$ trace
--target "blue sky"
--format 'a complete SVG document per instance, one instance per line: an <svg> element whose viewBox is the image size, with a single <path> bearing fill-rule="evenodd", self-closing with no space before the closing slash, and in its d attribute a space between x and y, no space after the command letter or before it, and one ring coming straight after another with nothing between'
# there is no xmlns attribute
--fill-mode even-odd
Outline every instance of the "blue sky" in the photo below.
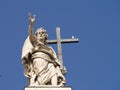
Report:
<svg viewBox="0 0 120 90"><path fill-rule="evenodd" d="M61 27L61 38L71 38L72 35L80 39L80 42L75 44L66 44L62 45L63 53L63 62L67 69L67 73L66 76L67 82L66 86L71 86L75 90L120 90L120 51L120 0L33 0L1 0L0 3L0 42L1 40L0 47L0 86L0 90L23 90L24 87L27 86L27 81L23 74L23 66L21 63L21 52L24 41L28 34L28 24L29 26L28 17L28 13L31 12L36 15L36 21L34 29L36 29L40 27L44 27L47 31L49 35L49 39L56 39L56 30L55 32L56 27ZM56 45L52 45L55 50L56 50Z"/></svg>

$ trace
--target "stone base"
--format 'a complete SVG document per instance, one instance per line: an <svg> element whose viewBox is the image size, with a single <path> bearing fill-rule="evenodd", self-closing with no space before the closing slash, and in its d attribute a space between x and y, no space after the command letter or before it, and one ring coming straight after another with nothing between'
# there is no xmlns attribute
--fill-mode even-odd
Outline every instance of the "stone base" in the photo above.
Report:
<svg viewBox="0 0 120 90"><path fill-rule="evenodd" d="M72 90L71 87L47 87L49 86L45 87L46 86L42 87L25 87L25 90Z"/></svg>

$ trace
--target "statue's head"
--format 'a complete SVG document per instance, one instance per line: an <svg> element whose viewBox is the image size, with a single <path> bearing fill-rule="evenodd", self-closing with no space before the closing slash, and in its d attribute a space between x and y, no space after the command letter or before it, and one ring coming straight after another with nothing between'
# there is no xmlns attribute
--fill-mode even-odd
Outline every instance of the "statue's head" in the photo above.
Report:
<svg viewBox="0 0 120 90"><path fill-rule="evenodd" d="M39 27L35 33L38 40L42 41L46 41L48 37L48 35L45 29L41 27L40 29Z"/></svg>
<svg viewBox="0 0 120 90"><path fill-rule="evenodd" d="M35 31L36 37L43 37L47 39L48 37L48 35L45 29L41 27L42 28L38 28L36 32Z"/></svg>

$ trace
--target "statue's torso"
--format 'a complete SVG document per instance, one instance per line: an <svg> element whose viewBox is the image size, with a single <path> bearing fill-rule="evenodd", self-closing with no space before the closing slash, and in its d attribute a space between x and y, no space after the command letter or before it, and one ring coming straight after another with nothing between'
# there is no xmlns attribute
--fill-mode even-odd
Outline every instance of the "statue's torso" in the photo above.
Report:
<svg viewBox="0 0 120 90"><path fill-rule="evenodd" d="M49 55L43 52L37 51L33 53L31 57L32 61L33 60L36 58L41 58L46 60L49 59L50 60L51 59Z"/></svg>

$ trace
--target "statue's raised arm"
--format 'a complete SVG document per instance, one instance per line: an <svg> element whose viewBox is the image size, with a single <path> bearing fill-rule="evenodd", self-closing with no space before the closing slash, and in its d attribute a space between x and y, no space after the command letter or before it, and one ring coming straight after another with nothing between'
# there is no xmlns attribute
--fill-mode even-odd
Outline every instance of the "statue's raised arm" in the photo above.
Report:
<svg viewBox="0 0 120 90"><path fill-rule="evenodd" d="M34 27L33 29L36 18L36 16L34 14L33 17L31 13L28 14L28 15L29 23L30 21L29 30L28 28L30 42L33 44L35 40L34 31Z"/></svg>
<svg viewBox="0 0 120 90"><path fill-rule="evenodd" d="M30 14L29 12L28 17L30 23L30 27L33 28L34 22L35 24L36 16L34 15L32 16L31 12Z"/></svg>

